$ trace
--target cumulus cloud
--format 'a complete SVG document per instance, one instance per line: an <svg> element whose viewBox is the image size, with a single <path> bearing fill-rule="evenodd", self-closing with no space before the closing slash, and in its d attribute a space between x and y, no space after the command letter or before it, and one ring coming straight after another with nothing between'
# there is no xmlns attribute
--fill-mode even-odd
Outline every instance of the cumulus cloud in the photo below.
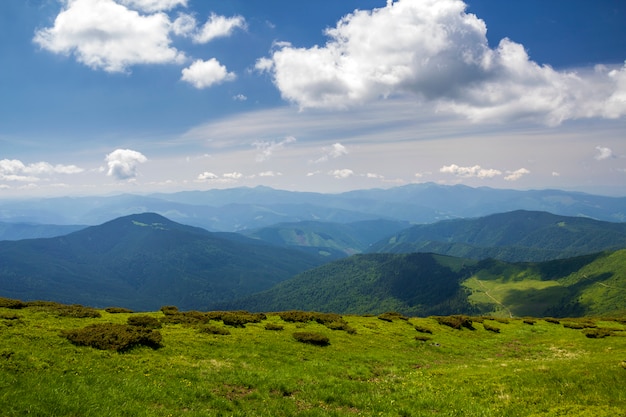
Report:
<svg viewBox="0 0 626 417"><path fill-rule="evenodd" d="M595 151L596 149L596 154L594 158L599 161L609 159L615 158L615 156L611 148L599 146L596 146Z"/></svg>
<svg viewBox="0 0 626 417"><path fill-rule="evenodd" d="M337 169L339 170L334 170L329 173L329 174L338 179L344 179L354 175L353 171L349 169Z"/></svg>
<svg viewBox="0 0 626 417"><path fill-rule="evenodd" d="M223 177L224 178L233 180L237 180L243 177L243 174L239 172L234 172L230 173L225 173L222 175Z"/></svg>
<svg viewBox="0 0 626 417"><path fill-rule="evenodd" d="M142 14L112 0L68 0L63 10L58 14L52 27L41 29L36 32L34 42L43 48L54 53L69 55L73 54L78 61L94 69L100 69L110 72L126 72L129 66L140 64L182 63L186 56L172 46L170 37L171 23L168 16L164 13ZM137 6L147 7L151 4L155 7L165 7L166 1L129 1L125 2ZM179 2L168 2L183 4Z"/></svg>
<svg viewBox="0 0 626 417"><path fill-rule="evenodd" d="M107 175L115 178L119 180L123 180L135 178L137 175L137 169L138 165L147 161L147 158L139 152L128 149L116 149L116 150L107 155L105 159L108 167Z"/></svg>
<svg viewBox="0 0 626 417"><path fill-rule="evenodd" d="M254 141L253 146L257 149L256 162L262 162L268 159L272 156L274 152L280 149L284 148L285 145L296 142L296 137L290 136L279 142L273 141Z"/></svg>
<svg viewBox="0 0 626 417"><path fill-rule="evenodd" d="M221 83L225 81L231 81L237 78L235 74L227 71L226 67L220 64L215 58L212 58L207 61L199 60L194 61L189 67L182 70L182 75L181 80L192 84L195 88L200 89L207 88L215 84Z"/></svg>
<svg viewBox="0 0 626 417"><path fill-rule="evenodd" d="M501 175L502 173L501 171L494 169L485 169L478 165L471 166L467 167L462 167L455 164L452 164L447 166L443 166L440 170L441 173L447 173L452 174L459 177L466 178L478 178L482 179L491 178Z"/></svg>
<svg viewBox="0 0 626 417"><path fill-rule="evenodd" d="M302 108L345 108L385 97L410 94L423 101L432 102L440 109L458 113L476 121L491 120L531 119L553 125L568 119L588 117L620 117L626 113L626 65L620 68L597 67L593 72L563 72L532 62L523 46L508 39L503 39L496 48L490 48L486 37L487 25L476 16L465 12L466 4L460 0L399 0L373 10L357 10L341 19L336 26L325 31L328 39L325 45L302 48L286 43L276 44L271 56L257 60L256 69L272 73L274 83L286 100L296 103Z"/></svg>
<svg viewBox="0 0 626 417"><path fill-rule="evenodd" d="M75 174L83 172L83 169L73 165L63 165L61 164L53 165L47 162L40 162L28 164L28 165L19 160L2 159L0 162L0 180L28 182L35 182L39 181L42 175L64 174Z"/></svg>
<svg viewBox="0 0 626 417"><path fill-rule="evenodd" d="M270 171L266 171L258 174L261 177L273 177L280 176L284 175L280 172Z"/></svg>
<svg viewBox="0 0 626 417"><path fill-rule="evenodd" d="M525 175L530 174L530 171L525 168L520 168L520 169L513 171L506 171L507 175L504 178L504 180L509 181L516 181Z"/></svg>
<svg viewBox="0 0 626 417"><path fill-rule="evenodd" d="M217 15L212 13L206 23L192 37L193 41L197 43L206 43L211 41L216 38L230 36L235 29L246 29L246 24L245 19L241 16L226 17Z"/></svg>

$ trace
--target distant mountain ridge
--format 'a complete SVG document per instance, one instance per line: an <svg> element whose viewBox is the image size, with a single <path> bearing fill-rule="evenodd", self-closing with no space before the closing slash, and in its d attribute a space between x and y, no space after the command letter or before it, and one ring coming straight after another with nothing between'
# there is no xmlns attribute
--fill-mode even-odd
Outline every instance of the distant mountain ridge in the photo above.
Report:
<svg viewBox="0 0 626 417"><path fill-rule="evenodd" d="M312 221L343 223L381 219L419 223L429 223L446 219L476 217L522 209L536 211L544 211L564 216L584 217L613 222L626 221L626 197L610 197L557 190L533 190L523 191L495 189L485 187L475 188L459 185L447 186L430 183L421 183L386 189L361 190L332 194L278 190L266 187L221 189L149 195L123 195L107 197L75 197L0 201L0 221L66 225L71 224L97 225L114 218L141 212L154 212L181 223L202 227L208 230L229 232L255 229L281 223Z"/></svg>
<svg viewBox="0 0 626 417"><path fill-rule="evenodd" d="M186 309L202 309L215 302L227 300L265 289L304 270L322 264L327 259L291 249L278 247L236 235L212 233L200 228L179 224L152 212L119 218L60 237L0 242L0 293L5 296L28 300L45 299L104 307L112 305L142 310L158 310L162 305L173 304Z"/></svg>
<svg viewBox="0 0 626 417"><path fill-rule="evenodd" d="M613 223L578 217L570 217L535 211L518 210L512 212L500 213L477 218L448 220L430 224L414 225L372 245L367 251L371 253L393 253L430 252L459 257L478 259L493 258L512 262L527 261L540 261L577 256L596 252L626 248L626 223Z"/></svg>

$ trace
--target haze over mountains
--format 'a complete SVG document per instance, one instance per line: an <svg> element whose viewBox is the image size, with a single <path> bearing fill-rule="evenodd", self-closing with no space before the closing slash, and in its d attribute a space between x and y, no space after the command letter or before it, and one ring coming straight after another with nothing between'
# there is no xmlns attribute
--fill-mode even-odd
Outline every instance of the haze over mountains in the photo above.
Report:
<svg viewBox="0 0 626 417"><path fill-rule="evenodd" d="M473 188L461 185L447 186L425 183L385 189L360 190L336 194L283 191L264 187L182 192L170 194L136 195L122 195L106 197L73 197L30 200L0 200L0 221L63 225L97 225L117 217L144 212L154 212L181 223L202 227L211 231L236 231L254 229L285 222L318 221L341 223L381 219L405 221L416 223L431 223L439 220L482 216L522 209L547 212L560 215L582 217L615 222L626 221L626 197L610 197L555 190L518 191L488 188Z"/></svg>
<svg viewBox="0 0 626 417"><path fill-rule="evenodd" d="M377 313L394 310L410 314L451 314L455 313L585 315L625 310L626 273L626 223L618 222L626 212L626 199L556 191L515 191L423 184L386 190L365 190L339 194L296 193L259 187L147 196L92 197L0 202L0 257L0 296L29 300L40 299L97 306L120 306L140 310L155 310L164 305L175 305L182 309L248 309L253 310L306 309L344 313ZM103 217L110 216L98 226L79 226ZM196 226L203 223L213 225L212 232ZM557 215L554 211L572 213L576 216ZM22 223L49 220L51 224ZM185 221L171 221L164 213ZM126 210L138 213L117 216ZM161 213L145 213L152 207ZM239 230L234 233L214 230Z"/></svg>

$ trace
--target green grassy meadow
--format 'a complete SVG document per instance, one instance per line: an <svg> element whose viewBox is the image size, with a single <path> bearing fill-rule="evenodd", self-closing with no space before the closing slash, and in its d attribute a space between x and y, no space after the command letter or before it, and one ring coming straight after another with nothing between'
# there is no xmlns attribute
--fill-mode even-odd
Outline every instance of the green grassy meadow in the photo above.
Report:
<svg viewBox="0 0 626 417"><path fill-rule="evenodd" d="M112 314L99 309L100 317L80 318L59 316L52 307L31 305L20 309L0 308L0 415L8 416L389 416L626 416L626 320L591 318L548 320L534 319L472 318L474 330L463 327L456 329L440 323L437 317L421 318L392 316L343 316L340 327L313 322L286 322L276 313L268 313L262 321L227 327L222 321L184 322L168 321L164 312ZM99 323L125 324L133 316L150 316L162 321L160 348L138 346L123 352L73 345L61 332ZM297 332L310 332L328 337L330 344L323 346L301 343L292 336ZM609 336L586 337L586 333ZM217 328L228 334L213 334Z"/></svg>

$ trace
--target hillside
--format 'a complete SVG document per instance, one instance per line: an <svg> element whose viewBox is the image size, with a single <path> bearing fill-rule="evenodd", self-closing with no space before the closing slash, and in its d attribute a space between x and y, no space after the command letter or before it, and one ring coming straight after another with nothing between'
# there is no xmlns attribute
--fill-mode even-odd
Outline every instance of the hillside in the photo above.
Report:
<svg viewBox="0 0 626 417"><path fill-rule="evenodd" d="M215 234L199 228L181 225L156 214L147 213L119 218L98 226L90 227L61 237L0 242L0 295L28 300L41 299L105 307L111 305L122 306L140 310L154 310L165 304L174 304L187 309L202 309L213 303L230 299L263 290L302 271L326 262L322 257L273 246L237 235Z"/></svg>
<svg viewBox="0 0 626 417"><path fill-rule="evenodd" d="M396 311L409 315L476 314L503 316L553 316L558 317L619 314L626 312L626 249L540 263L510 263L494 260L477 261L431 254L373 254L357 255L327 264L300 274L264 292L225 304L224 308L260 311L276 311L294 309L325 311L346 314L378 314L388 311Z"/></svg>
<svg viewBox="0 0 626 417"><path fill-rule="evenodd" d="M305 321L289 322L276 313L262 314L239 326L216 313L158 311L142 313L81 309L47 303L17 305L0 298L0 374L2 417L75 417L126 416L143 417L270 416L274 417L423 416L498 416L517 417L540 416L609 417L622 416L626 405L624 393L626 337L625 319L540 320L464 318L466 327L453 328L455 317L408 318L396 317L332 316L336 322L317 322L326 316L316 315ZM105 342L108 335L124 335L109 343L126 342L133 336L142 336L142 343L119 352ZM314 335L326 345L302 343L303 335Z"/></svg>
<svg viewBox="0 0 626 417"><path fill-rule="evenodd" d="M473 307L468 303L466 293L460 282L468 275L468 266L473 262L462 259L430 254L369 254L353 256L333 262L305 272L264 292L220 306L229 309L245 309L255 311L276 311L294 309L309 310L347 314L379 314L386 311L397 311L410 315L421 315L465 313L472 311Z"/></svg>
<svg viewBox="0 0 626 417"><path fill-rule="evenodd" d="M14 223L0 222L0 241L5 240L17 240L35 238L43 238L61 236L84 228L87 226L75 225L54 225L44 224L22 223Z"/></svg>
<svg viewBox="0 0 626 417"><path fill-rule="evenodd" d="M396 253L429 252L475 259L493 258L512 262L527 261L543 261L553 259L565 258L608 250L626 249L626 223L613 223L578 217L561 216L543 212L518 210L511 212L495 214L479 218L448 220L430 224L415 225L372 245L368 251L372 253Z"/></svg>
<svg viewBox="0 0 626 417"><path fill-rule="evenodd" d="M374 243L403 229L410 227L408 222L385 220L378 220L362 221L344 224L314 221L305 221L294 223L282 223L267 227L243 232L246 236L262 240L272 244L296 247L302 249L308 248L335 252L337 251L344 256L364 252Z"/></svg>

